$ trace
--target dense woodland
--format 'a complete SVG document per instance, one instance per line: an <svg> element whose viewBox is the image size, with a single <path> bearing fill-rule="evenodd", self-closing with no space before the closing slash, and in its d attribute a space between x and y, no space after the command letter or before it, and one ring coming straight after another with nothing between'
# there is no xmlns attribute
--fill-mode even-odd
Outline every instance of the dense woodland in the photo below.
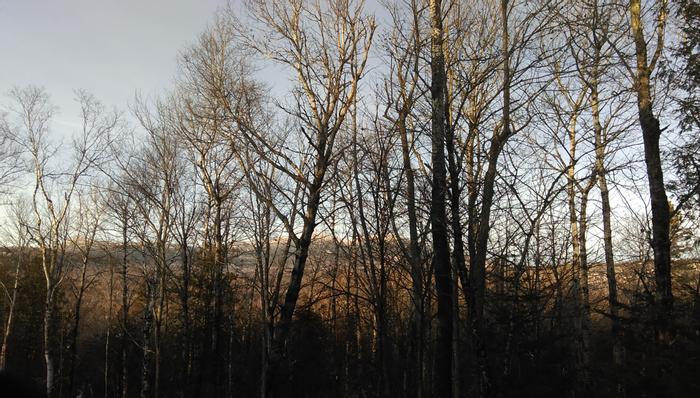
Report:
<svg viewBox="0 0 700 398"><path fill-rule="evenodd" d="M360 0L248 0L229 4L178 58L179 69L168 92L137 97L122 109L109 109L87 91L76 91L82 120L76 131L60 131L53 126L57 112L47 91L37 86L15 88L2 99L0 174L3 208L0 260L1 369L38 386L50 397L479 397L700 396L700 235L697 231L700 200L700 3L696 0L404 0L364 3ZM273 73L290 83L285 86L264 80Z"/></svg>

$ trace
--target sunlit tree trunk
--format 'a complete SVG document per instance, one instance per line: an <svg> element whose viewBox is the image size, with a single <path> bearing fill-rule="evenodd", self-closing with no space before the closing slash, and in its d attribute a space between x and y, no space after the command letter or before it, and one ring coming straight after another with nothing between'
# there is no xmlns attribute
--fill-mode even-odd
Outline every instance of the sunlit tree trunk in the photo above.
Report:
<svg viewBox="0 0 700 398"><path fill-rule="evenodd" d="M4 370L6 366L6 362L8 341L12 331L15 306L17 299L17 294L19 286L19 275L22 265L23 256L25 255L24 244L20 243L16 254L17 258L15 264L15 269L13 279L12 289L10 295L8 312L4 327L3 336L0 351L0 371Z"/></svg>
<svg viewBox="0 0 700 398"><path fill-rule="evenodd" d="M654 114L653 105L651 75L663 50L666 18L668 5L666 0L661 0L655 26L657 36L656 49L649 60L644 30L641 0L630 0L629 4L631 31L635 46L636 69L632 71L634 83L633 89L636 93L639 121L642 131L646 169L649 187L652 217L652 246L654 254L654 269L656 284L656 340L659 346L666 347L670 345L672 339L673 305L673 297L671 285L671 252L670 229L670 211L665 186L661 158L660 142L661 130L659 120Z"/></svg>

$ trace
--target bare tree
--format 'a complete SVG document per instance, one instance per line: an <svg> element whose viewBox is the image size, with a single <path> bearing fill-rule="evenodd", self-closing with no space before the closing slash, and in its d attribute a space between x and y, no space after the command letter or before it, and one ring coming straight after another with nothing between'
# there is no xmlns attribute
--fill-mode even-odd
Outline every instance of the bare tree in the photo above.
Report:
<svg viewBox="0 0 700 398"><path fill-rule="evenodd" d="M9 306L4 324L3 335L2 341L0 347L0 370L5 370L8 347L8 343L12 330L20 278L20 274L26 267L26 262L27 248L29 241L27 226L28 226L30 217L28 204L20 200L12 203L11 212L11 223L6 234L12 237L12 248L15 252L16 258L12 284L6 283L0 280L0 286L7 297L9 301Z"/></svg>
<svg viewBox="0 0 700 398"><path fill-rule="evenodd" d="M608 286L608 301L613 339L612 356L614 364L621 370L624 365L623 331L621 321L621 308L618 298L613 242L612 213L608 175L619 167L612 162L631 121L623 113L627 108L629 97L621 93L611 92L615 87L615 80L620 79L619 63L614 57L614 46L610 44L618 42L625 33L621 32L619 21L613 19L613 4L606 1L593 0L581 4L576 13L568 23L570 32L569 48L577 75L590 94L587 101L594 135L593 142L595 157L594 170L600 194L603 229L603 245ZM618 383L617 389L619 395L624 395L624 383Z"/></svg>
<svg viewBox="0 0 700 398"><path fill-rule="evenodd" d="M339 151L336 145L336 138L357 95L359 82L364 73L375 28L374 19L363 15L363 2L335 1L325 4L296 1L281 5L262 0L248 2L248 9L254 22L252 32L243 32L247 45L261 54L291 68L296 78L296 102L291 108L285 108L302 134L306 163L299 163L290 152L270 145L277 142L248 127L242 137L249 145L261 146L259 154L291 179L302 184L305 205L300 210L301 234L285 215L276 208L277 215L283 220L295 248L291 276L274 333L271 354L271 382L266 383L271 396L279 395L283 380L282 361L285 346L302 284L305 266L314 232L326 174L336 161ZM266 39L253 37L256 33Z"/></svg>
<svg viewBox="0 0 700 398"><path fill-rule="evenodd" d="M634 66L628 65L623 57L633 83L632 90L636 93L639 119L644 145L644 151L652 214L652 246L654 253L654 269L656 281L656 298L658 305L656 312L657 320L656 340L660 346L665 347L671 343L673 326L672 325L673 296L671 286L671 270L670 213L664 182L659 145L662 130L658 119L654 113L654 98L652 94L652 79L658 62L664 50L665 32L668 9L668 2L664 0L653 2L654 20L652 34L656 36L653 50L649 49L650 44L645 37L645 23L642 16L643 12L641 0L630 0L629 7L631 34L635 45Z"/></svg>
<svg viewBox="0 0 700 398"><path fill-rule="evenodd" d="M35 87L28 87L23 89L15 89L10 93L16 104L14 112L20 123L14 135L24 150L34 176L34 187L32 197L32 206L35 218L30 230L31 238L39 247L46 288L44 315L44 355L46 370L46 392L49 397L55 396L55 331L53 326L57 293L64 278L65 254L67 235L67 217L75 193L79 184L91 171L96 165L106 160L108 144L112 130L118 125L119 117L117 113L107 114L99 102L91 95L80 90L77 95L81 108L82 131L74 137L71 157L66 168L55 165L57 149L49 140L50 123L54 110L45 91Z"/></svg>
<svg viewBox="0 0 700 398"><path fill-rule="evenodd" d="M167 318L167 283L176 257L170 249L176 233L175 204L182 177L186 176L181 148L169 130L170 126L165 118L166 112L163 102L156 102L155 110L142 101L138 101L133 111L145 131L146 143L133 157L132 161L124 171L127 175L125 186L135 205L142 223L134 224L134 232L138 237L144 258L143 270L146 287L142 343L143 361L141 395L147 398L151 393L158 397L160 392L161 378L163 329ZM151 375L151 359L153 363L153 374Z"/></svg>
<svg viewBox="0 0 700 398"><path fill-rule="evenodd" d="M448 398L452 396L452 336L453 330L452 275L447 231L448 227L446 208L447 179L445 161L445 144L447 123L445 119L447 110L447 80L445 68L445 57L443 49L444 34L443 29L443 13L441 0L431 0L429 5L430 9L431 31L431 89L432 111L431 142L432 192L430 216L433 251L432 267L434 272L438 306L437 312L438 324L436 355L436 367L434 375L435 397Z"/></svg>
<svg viewBox="0 0 700 398"><path fill-rule="evenodd" d="M13 137L13 127L7 119L7 114L0 109L0 193L4 194L8 193L6 185L14 178L21 174L24 168L21 157L21 147L16 141L17 137Z"/></svg>
<svg viewBox="0 0 700 398"><path fill-rule="evenodd" d="M133 246L133 223L137 221L137 215L133 199L126 190L122 189L124 187L123 174L117 174L114 178L116 182L111 181L106 190L105 205L109 213L109 218L114 239L118 244L119 249L115 256L115 262L118 262L118 271L121 285L119 323L119 332L117 336L120 341L120 354L121 364L119 386L119 396L126 398L128 394L128 358L128 351L132 343L132 339L129 332L129 319L130 299L129 278L130 258Z"/></svg>
<svg viewBox="0 0 700 398"><path fill-rule="evenodd" d="M400 136L402 165L405 176L405 198L409 232L408 246L402 240L396 220L398 213L394 217L394 232L408 262L411 270L413 316L412 329L413 339L411 348L412 352L412 367L409 381L415 388L415 397L422 397L424 392L424 354L425 318L424 297L425 287L423 281L425 273L422 268L423 262L419 238L419 232L415 170L412 161L416 138L411 129L413 122L412 117L418 102L423 94L421 84L421 55L424 45L424 40L421 29L422 11L418 2L411 1L409 9L404 10L397 6L388 5L388 9L392 17L393 29L386 39L386 50L390 60L389 69L384 79L384 85L386 108L383 115L393 126L389 128Z"/></svg>
<svg viewBox="0 0 700 398"><path fill-rule="evenodd" d="M69 351L68 394L72 396L75 392L75 373L78 357L77 357L82 305L88 287L94 282L98 275L94 270L92 275L88 275L88 268L95 260L93 253L93 248L104 217L104 212L97 193L98 187L94 186L87 192L83 193L79 191L77 197L77 207L72 211L77 217L71 221L76 224L71 228L76 232L68 237L69 243L70 258L77 253L79 258L79 275L77 285L72 282L72 289L75 296L75 303L73 313L73 318L69 336ZM68 263L73 263L69 258Z"/></svg>
<svg viewBox="0 0 700 398"><path fill-rule="evenodd" d="M238 188L241 177L233 167L236 163L233 151L227 139L227 133L235 122L234 110L244 95L250 80L251 71L242 51L236 48L235 32L229 22L221 15L212 27L202 34L196 44L180 57L181 74L173 107L172 126L179 137L183 138L187 149L197 169L197 174L206 192L209 210L204 239L206 245L213 241L211 248L213 263L213 321L211 325L211 369L206 372L214 378L213 385L218 385L218 371L221 360L218 348L222 326L224 287L224 270L229 266L223 228L225 221L223 211L226 203Z"/></svg>

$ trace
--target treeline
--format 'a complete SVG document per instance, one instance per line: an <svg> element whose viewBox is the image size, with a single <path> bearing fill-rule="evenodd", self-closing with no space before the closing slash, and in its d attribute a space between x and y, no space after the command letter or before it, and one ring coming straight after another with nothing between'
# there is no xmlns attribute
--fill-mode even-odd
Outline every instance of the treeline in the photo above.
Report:
<svg viewBox="0 0 700 398"><path fill-rule="evenodd" d="M181 53L173 88L155 98L136 97L126 113L107 109L87 91L75 92L81 113L78 132L64 139L52 128L55 110L46 91L35 86L11 90L2 113L1 185L7 200L0 268L3 330L0 368L42 384L48 397L262 396L277 397L695 396L700 392L694 376L700 361L700 276L697 262L698 158L698 4L695 0L663 1L406 1L367 5L360 1L249 0L221 11L207 30ZM265 83L261 68L281 68L291 81L289 93Z"/></svg>

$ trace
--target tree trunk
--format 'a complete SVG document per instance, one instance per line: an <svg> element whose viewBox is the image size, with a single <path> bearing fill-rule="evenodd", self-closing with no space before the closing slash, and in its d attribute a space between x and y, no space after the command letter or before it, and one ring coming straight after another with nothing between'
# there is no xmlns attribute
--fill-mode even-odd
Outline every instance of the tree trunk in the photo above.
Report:
<svg viewBox="0 0 700 398"><path fill-rule="evenodd" d="M81 312L82 302L84 295L86 285L87 263L87 258L84 257L81 272L81 277L80 284L74 310L74 317L71 331L69 344L70 348L69 357L70 362L68 392L70 397L74 396L75 388L75 364L77 357L77 345L79 334Z"/></svg>
<svg viewBox="0 0 700 398"><path fill-rule="evenodd" d="M595 140L596 164L596 171L601 198L603 225L604 256L606 267L606 275L608 287L608 302L611 320L611 329L613 340L613 362L618 372L622 372L625 359L625 348L623 343L624 333L621 324L620 311L617 294L616 274L612 238L611 211L605 164L606 149L607 145L600 119L598 84L598 70L596 61L594 68L591 84L591 103ZM618 396L624 396L624 383L617 382Z"/></svg>
<svg viewBox="0 0 700 398"><path fill-rule="evenodd" d="M234 349L235 333L235 329L234 314L230 313L228 321L229 325L228 342L228 346L227 375L226 390L228 398L233 398L235 395L234 390L233 373L233 357Z"/></svg>
<svg viewBox="0 0 700 398"><path fill-rule="evenodd" d="M432 197L430 211L430 219L432 235L433 255L432 263L438 303L437 308L437 332L435 357L436 365L434 376L434 396L440 398L452 398L452 347L453 319L451 268L447 229L446 202L447 180L445 163L446 115L447 109L446 96L447 86L443 45L444 35L442 23L443 14L440 0L430 0L431 36L431 70L432 132L431 136L432 148L431 152L432 170Z"/></svg>
<svg viewBox="0 0 700 398"><path fill-rule="evenodd" d="M486 260L490 227L490 215L493 201L497 171L498 159L505 144L512 134L511 128L510 97L511 72L510 67L510 49L508 25L508 0L501 0L500 8L502 24L501 28L502 48L503 88L502 131L495 131L492 138L489 149L487 170L484 176L481 209L472 250L474 254L470 258L469 292L470 296L469 316L470 320L470 339L473 358L471 392L471 396L480 397L489 395L489 379L486 359L484 305L486 285Z"/></svg>
<svg viewBox="0 0 700 398"><path fill-rule="evenodd" d="M54 304L53 295L54 285L48 285L47 288L44 312L43 339L44 339L44 356L46 371L46 394L47 398L55 398L55 376L53 344L53 330Z"/></svg>
<svg viewBox="0 0 700 398"><path fill-rule="evenodd" d="M2 345L0 349L0 371L4 370L6 366L7 345L11 333L15 306L19 284L19 274L24 254L21 246L18 252L14 275L14 279L12 291L10 298L8 313L3 334Z"/></svg>
<svg viewBox="0 0 700 398"><path fill-rule="evenodd" d="M284 361L284 352L292 322L293 315L302 285L303 275L316 223L316 217L320 202L321 189L326 169L326 159L320 157L315 168L314 181L310 184L308 202L303 219L304 223L301 235L298 240L297 248L290 279L283 304L281 308L279 321L275 327L269 360L270 365L266 385L268 389L268 397L276 398L283 396L285 392L282 386L283 379L287 377Z"/></svg>
<svg viewBox="0 0 700 398"><path fill-rule="evenodd" d="M574 353L572 365L575 381L571 391L572 396L585 396L590 386L590 357L589 352L590 330L590 322L588 288L588 276L586 248L586 230L587 226L586 213L588 194L592 184L581 194L580 212L577 208L576 200L579 184L576 179L577 147L578 139L576 134L579 102L573 104L571 117L568 131L570 160L567 169L567 188L570 231L571 231L572 257L572 291L574 307L573 320L574 335L573 348Z"/></svg>
<svg viewBox="0 0 700 398"><path fill-rule="evenodd" d="M50 249L42 243L41 251L42 261L46 283L46 293L44 310L43 329L44 356L46 375L46 394L47 398L54 398L56 395L56 374L54 352L55 347L54 336L54 330L55 292L57 288L55 275L57 266L56 262L57 256L55 249ZM53 247L57 247L56 243Z"/></svg>
<svg viewBox="0 0 700 398"><path fill-rule="evenodd" d="M579 264L578 271L579 291L577 321L579 325L578 335L579 353L577 375L579 393L578 396L588 396L592 385L590 367L590 343L591 327L590 308L589 281L587 255L587 206L589 190L594 186L591 184L582 192L579 215Z"/></svg>
<svg viewBox="0 0 700 398"><path fill-rule="evenodd" d="M129 343L128 332L128 319L129 313L128 290L128 220L125 208L122 217L122 261L121 268L122 296L121 343L121 359L122 363L121 372L121 398L128 398L128 347Z"/></svg>
<svg viewBox="0 0 700 398"><path fill-rule="evenodd" d="M161 380L162 351L163 347L162 344L163 328L167 315L165 311L166 301L166 267L166 249L164 245L161 249L161 258L160 274L158 284L158 303L154 318L153 326L155 326L154 335L154 359L155 365L154 372L153 395L155 398L159 398L160 394Z"/></svg>
<svg viewBox="0 0 700 398"><path fill-rule="evenodd" d="M214 320L211 331L211 347L212 355L218 360L217 353L220 327L223 313L222 309L223 305L222 290L223 260L222 252L223 248L222 221L221 199L216 198L214 208L215 213L214 218L214 296Z"/></svg>
<svg viewBox="0 0 700 398"><path fill-rule="evenodd" d="M645 161L649 187L652 217L652 246L654 254L654 269L656 284L656 342L661 347L668 347L672 341L673 299L671 284L671 268L670 213L664 182L659 143L661 134L659 120L654 116L650 80L652 69L648 62L647 55L647 45L644 35L644 26L641 14L641 0L630 0L630 11L631 29L635 44L636 56L636 76L634 76L634 89L637 95L638 114L643 137ZM665 10L661 9L659 19L662 24L665 17Z"/></svg>
<svg viewBox="0 0 700 398"><path fill-rule="evenodd" d="M107 320L106 321L105 352L104 369L104 398L108 398L111 396L110 389L110 382L109 384L111 367L110 368L111 360L110 352L111 346L111 330L113 307L114 285L114 270L113 265L110 265L109 289L108 290L109 294Z"/></svg>
<svg viewBox="0 0 700 398"><path fill-rule="evenodd" d="M423 327L424 323L423 294L423 277L421 268L420 249L418 238L418 227L415 198L415 179L410 157L410 152L406 122L406 115L401 115L398 125L401 141L403 168L406 175L406 197L408 210L409 232L409 262L411 274L411 300L413 308L412 329L412 356L411 361L413 386L416 398L423 398L422 364L423 360Z"/></svg>
<svg viewBox="0 0 700 398"><path fill-rule="evenodd" d="M467 274L464 247L464 242L460 211L462 207L460 181L461 166L458 164L453 123L450 113L450 97L449 90L446 84L446 110L445 118L446 122L445 135L449 176L450 212L453 241L453 245L451 258L452 264L451 276L453 280L452 292L453 310L452 385L452 392L454 397L459 397L459 338L458 334L459 316L459 295L457 294L459 286L459 276L463 275L462 284L467 283ZM463 289L468 288L463 285Z"/></svg>
<svg viewBox="0 0 700 398"><path fill-rule="evenodd" d="M190 321L190 312L189 307L190 297L189 293L190 289L190 276L191 272L190 265L190 258L188 250L188 242L184 232L181 250L181 260L183 269L181 298L181 313L183 325L183 329L182 336L183 336L181 357L183 361L182 365L181 396L185 398L189 397L190 393L191 360L192 358L192 341Z"/></svg>
<svg viewBox="0 0 700 398"><path fill-rule="evenodd" d="M151 398L151 388L150 384L151 374L151 362L153 354L153 349L151 343L151 332L153 320L154 303L153 290L151 283L147 282L148 286L147 288L146 307L144 308L142 332L142 358L141 381L141 398Z"/></svg>

